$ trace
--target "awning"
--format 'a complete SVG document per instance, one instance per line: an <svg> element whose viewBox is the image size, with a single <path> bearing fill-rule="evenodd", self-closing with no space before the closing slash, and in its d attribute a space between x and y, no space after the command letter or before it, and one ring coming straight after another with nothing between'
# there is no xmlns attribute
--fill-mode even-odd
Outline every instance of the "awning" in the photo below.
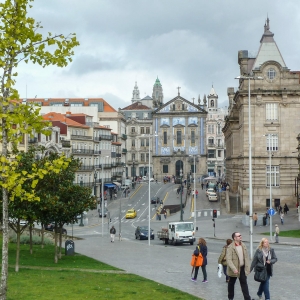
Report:
<svg viewBox="0 0 300 300"><path fill-rule="evenodd" d="M115 184L109 183L107 184L105 184L103 185L109 188L115 188Z"/></svg>
<svg viewBox="0 0 300 300"><path fill-rule="evenodd" d="M117 182L114 182L112 183L118 186L121 186L121 183Z"/></svg>

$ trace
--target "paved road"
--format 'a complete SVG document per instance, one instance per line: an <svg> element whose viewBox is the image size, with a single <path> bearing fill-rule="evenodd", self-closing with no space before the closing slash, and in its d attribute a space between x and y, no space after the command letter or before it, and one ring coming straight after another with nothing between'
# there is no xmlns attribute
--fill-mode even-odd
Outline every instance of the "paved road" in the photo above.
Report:
<svg viewBox="0 0 300 300"><path fill-rule="evenodd" d="M190 281L191 268L189 263L194 246L187 245L177 246L167 246L157 240L152 241L150 246L144 241L138 241L134 239L134 231L130 222L122 224L128 234L123 240L111 244L107 230L102 238L98 216L90 216L89 225L74 231L75 235L84 236L85 240L75 241L76 251L130 272L169 286L176 288L207 300L216 299L227 299L227 287L224 277L220 279L217 276L217 260L225 240L235 231L240 231L249 250L249 227L244 226L241 221L243 215L223 215L216 220L216 238L214 235L211 218L207 217L196 218L199 229L197 236L206 238L209 252L208 259L208 284L194 283ZM296 239L280 237L280 244L272 244L279 260L274 267L275 274L271 280L271 295L273 300L298 299L298 278L300 270L300 242ZM280 226L280 230L289 229L299 229L299 223L297 213L291 209L290 213L285 219L285 225ZM270 228L256 226L253 231L254 249L257 247L259 240L263 237L262 232L267 232ZM253 279L253 273L248 278L250 291L253 298L257 299L256 292L258 285ZM197 207L208 209L209 205L206 199L200 196L197 200ZM152 220L151 227L160 228L163 221ZM235 299L243 299L240 289L237 283ZM187 205L184 215L190 217ZM278 221L279 217L275 215L273 224ZM169 218L178 220L179 216L175 215ZM201 270L198 278L201 279Z"/></svg>

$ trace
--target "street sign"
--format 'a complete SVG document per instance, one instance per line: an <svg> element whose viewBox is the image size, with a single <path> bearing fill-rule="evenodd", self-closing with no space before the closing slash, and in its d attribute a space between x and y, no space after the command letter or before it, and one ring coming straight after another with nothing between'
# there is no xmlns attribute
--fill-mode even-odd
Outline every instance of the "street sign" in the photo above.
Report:
<svg viewBox="0 0 300 300"><path fill-rule="evenodd" d="M272 208L268 210L269 215L271 216L275 215L275 210Z"/></svg>

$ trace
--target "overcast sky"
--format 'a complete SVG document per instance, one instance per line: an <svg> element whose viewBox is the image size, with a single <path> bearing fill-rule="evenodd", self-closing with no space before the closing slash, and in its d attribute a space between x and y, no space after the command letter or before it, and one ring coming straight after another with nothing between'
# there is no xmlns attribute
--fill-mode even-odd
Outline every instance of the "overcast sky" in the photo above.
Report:
<svg viewBox="0 0 300 300"><path fill-rule="evenodd" d="M233 78L239 74L239 66L237 60L238 50L258 51L265 21L268 14L270 21L270 30L275 34L274 38L289 69L300 70L299 60L300 38L300 0L294 0L234 0L151 0L35 0L33 9L29 10L29 15L42 22L45 32L68 34L75 31L81 46L75 48L75 55L71 64L66 68L48 67L44 69L38 66L21 64L18 70L17 87L22 98L31 98L36 96L40 98L102 97L116 109L124 107L131 103L132 91L136 80L142 97L152 94L152 88L157 75L162 83L165 103L177 95L177 86L181 86L181 96L189 100L207 95L213 85L218 95L221 106L227 106L227 87L238 87L237 81Z"/></svg>

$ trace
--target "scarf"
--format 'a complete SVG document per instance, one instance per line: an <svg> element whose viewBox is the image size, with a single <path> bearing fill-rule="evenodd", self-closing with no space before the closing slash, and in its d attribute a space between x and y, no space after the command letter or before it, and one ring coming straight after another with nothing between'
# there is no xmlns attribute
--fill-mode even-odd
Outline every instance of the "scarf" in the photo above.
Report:
<svg viewBox="0 0 300 300"><path fill-rule="evenodd" d="M270 249L268 248L263 247L262 250L263 254L264 264L265 265L267 260L271 261L269 260L271 260L271 256Z"/></svg>

